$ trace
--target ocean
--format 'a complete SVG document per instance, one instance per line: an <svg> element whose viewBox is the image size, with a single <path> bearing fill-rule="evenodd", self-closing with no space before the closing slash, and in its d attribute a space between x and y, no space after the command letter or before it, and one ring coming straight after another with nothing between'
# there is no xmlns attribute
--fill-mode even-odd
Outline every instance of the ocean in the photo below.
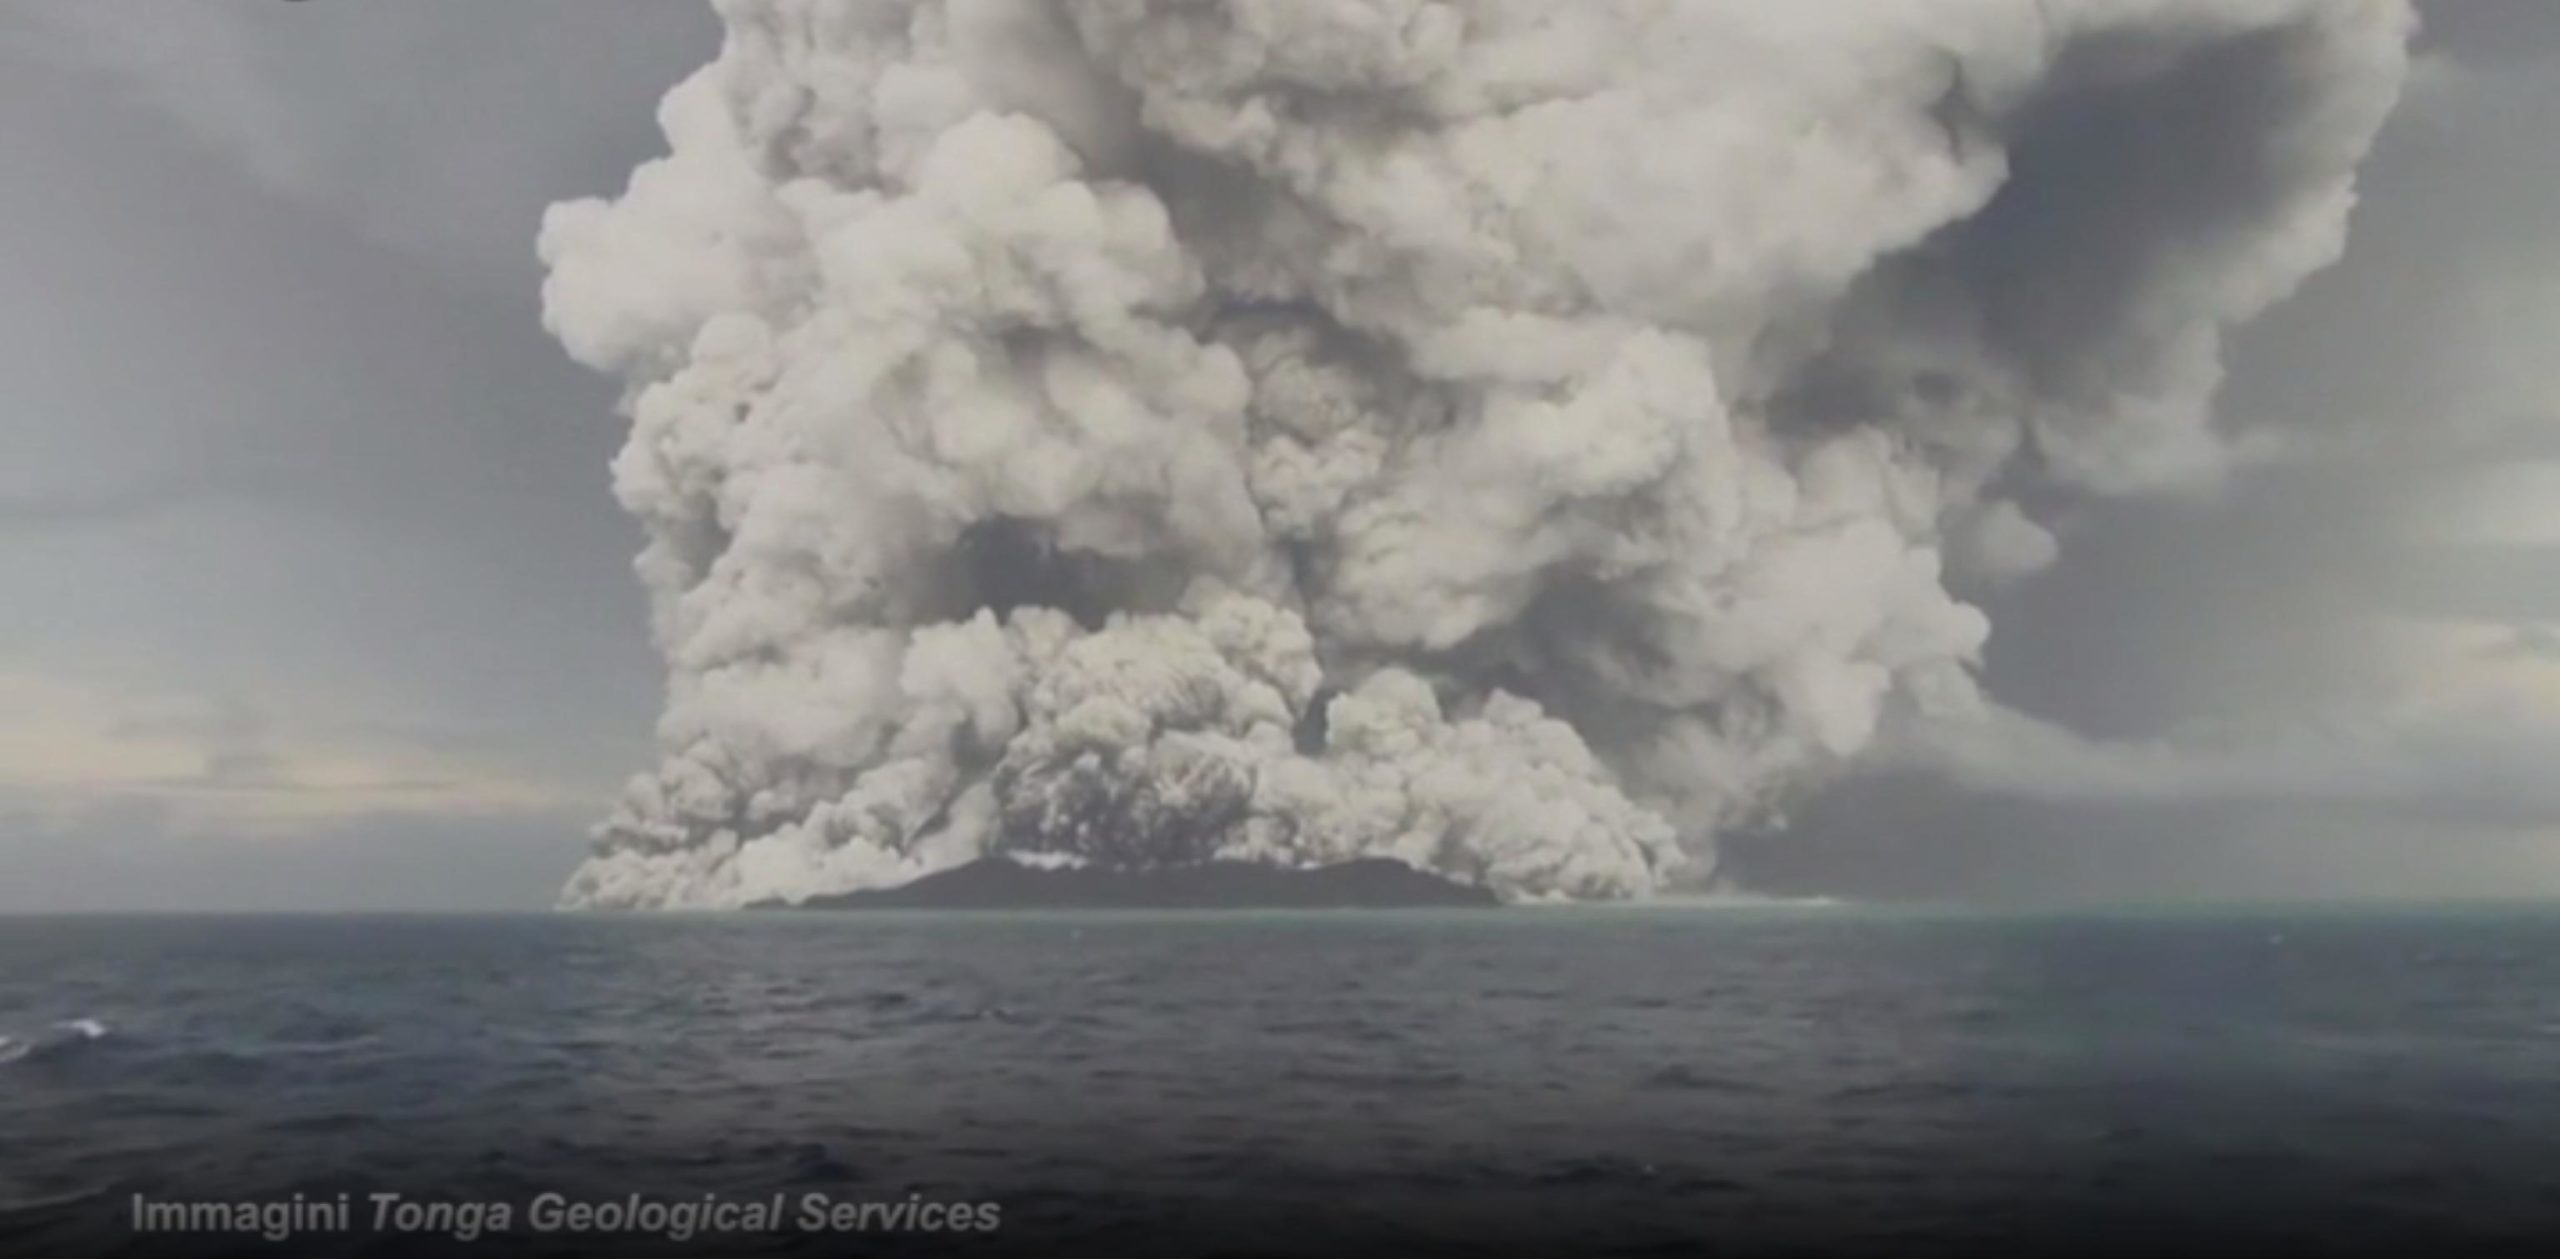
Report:
<svg viewBox="0 0 2560 1259"><path fill-rule="evenodd" d="M2150 1252L2213 1241L2302 1253L2466 1253L2560 1241L2560 908L2494 906L2023 913L1769 905L1488 911L0 919L0 1254L1106 1253L1187 1255Z"/></svg>

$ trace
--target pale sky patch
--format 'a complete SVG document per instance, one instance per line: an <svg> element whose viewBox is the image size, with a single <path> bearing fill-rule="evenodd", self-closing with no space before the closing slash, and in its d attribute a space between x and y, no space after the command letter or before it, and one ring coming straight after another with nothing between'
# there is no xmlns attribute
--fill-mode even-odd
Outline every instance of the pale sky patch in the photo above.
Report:
<svg viewBox="0 0 2560 1259"><path fill-rule="evenodd" d="M2436 541L2455 545L2560 547L2560 461L2538 460L2477 469L2444 485L2425 531Z"/></svg>
<svg viewBox="0 0 2560 1259"><path fill-rule="evenodd" d="M0 795L48 813L100 797L144 797L164 801L176 814L200 824L306 829L386 810L425 808L469 812L532 811L594 805L591 797L428 748L300 728L239 697L130 695L33 675L0 673Z"/></svg>

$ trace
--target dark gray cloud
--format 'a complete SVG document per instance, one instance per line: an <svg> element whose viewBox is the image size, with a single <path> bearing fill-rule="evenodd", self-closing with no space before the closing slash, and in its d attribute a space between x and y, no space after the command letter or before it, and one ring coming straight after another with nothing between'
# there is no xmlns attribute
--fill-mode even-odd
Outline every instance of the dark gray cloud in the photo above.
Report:
<svg viewBox="0 0 2560 1259"><path fill-rule="evenodd" d="M2522 622L2503 661L2530 661L2560 610L2560 548L2429 539L2431 520L2481 469L2560 458L2560 394L2544 348L2560 308L2560 168L2549 162L2548 121L2560 108L2560 6L2536 0L2428 3L2427 66L2365 169L2351 244L2342 262L2236 338L2221 410L2228 427L2279 439L2281 456L2207 496L2056 505L2063 560L2033 579L1975 593L1993 617L1988 684L2005 701L2093 736L2149 740L2216 723L2292 737L2338 715L2375 712L2408 678L2390 667L2395 633L2413 622ZM1731 864L1772 887L1801 891L2035 900L2207 895L2479 894L2560 886L2549 852L2559 822L2530 743L2456 751L2455 740L2406 731L2402 766L2426 785L2384 799L2030 800L1898 775L1869 775L1806 805L1788 830L1735 845Z"/></svg>

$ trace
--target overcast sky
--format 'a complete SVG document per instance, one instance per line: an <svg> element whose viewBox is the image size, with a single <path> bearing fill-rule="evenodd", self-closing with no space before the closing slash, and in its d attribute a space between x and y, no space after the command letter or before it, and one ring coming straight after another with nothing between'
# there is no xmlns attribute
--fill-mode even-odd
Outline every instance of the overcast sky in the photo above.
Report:
<svg viewBox="0 0 2560 1259"><path fill-rule="evenodd" d="M571 365L539 327L532 236L544 203L609 191L656 148L655 99L713 48L717 25L693 0L445 0L432 4L92 1L0 9L0 589L0 910L127 908L530 908L548 904L621 776L646 765L659 684L629 563L638 536L607 495L615 387ZM2064 563L2026 585L1981 593L1997 625L1988 673L2003 699L2099 738L2157 737L2201 725L2393 722L2420 708L2463 730L2560 722L2560 434L2546 394L2560 295L2560 6L2540 0L2460 0L2437 6L2417 81L2375 159L2347 260L2241 339L2224 405L2229 423L2280 435L2283 454L2213 497L2064 507ZM2477 796L2394 810L2309 801L2023 801L1876 777L1806 809L1791 835L1748 845L1739 867L1784 889L1993 897L2560 892L2560 821L2493 756Z"/></svg>

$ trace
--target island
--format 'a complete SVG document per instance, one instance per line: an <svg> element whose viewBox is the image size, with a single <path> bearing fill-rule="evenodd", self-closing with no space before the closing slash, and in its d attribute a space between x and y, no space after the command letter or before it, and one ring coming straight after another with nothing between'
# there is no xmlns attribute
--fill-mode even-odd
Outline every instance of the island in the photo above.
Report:
<svg viewBox="0 0 2560 1259"><path fill-rule="evenodd" d="M1391 859L1364 859L1302 870L1230 860L1148 867L1032 867L1001 856L975 861L895 887L813 897L796 904L768 900L752 909L842 910L881 909L1366 909L1497 906L1500 902L1491 892L1436 876Z"/></svg>

